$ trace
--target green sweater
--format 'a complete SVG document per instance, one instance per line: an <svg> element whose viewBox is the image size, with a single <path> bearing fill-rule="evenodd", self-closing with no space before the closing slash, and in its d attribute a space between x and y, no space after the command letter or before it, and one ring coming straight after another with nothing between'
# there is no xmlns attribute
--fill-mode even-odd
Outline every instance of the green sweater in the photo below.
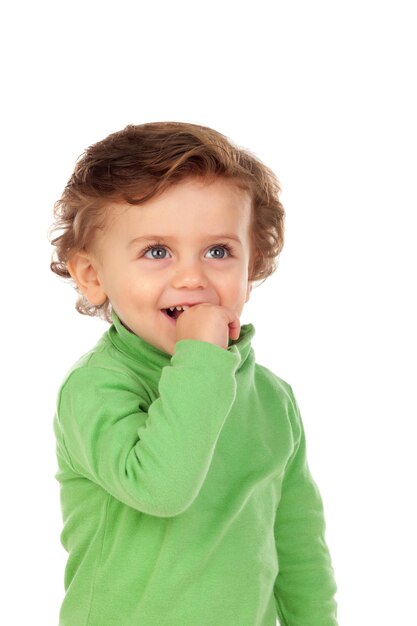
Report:
<svg viewBox="0 0 417 626"><path fill-rule="evenodd" d="M61 542L68 554L64 580L65 592L60 613L60 626L276 626L277 616L282 626L337 626L333 568L324 536L325 526L321 497L307 466L304 430L292 387L255 361L251 340L256 332L252 324L242 325L239 340L230 340L228 350L207 342L189 339L178 341L172 356L156 348L126 329L113 311L113 323L93 349L74 364L60 387L54 421L63 524Z"/></svg>

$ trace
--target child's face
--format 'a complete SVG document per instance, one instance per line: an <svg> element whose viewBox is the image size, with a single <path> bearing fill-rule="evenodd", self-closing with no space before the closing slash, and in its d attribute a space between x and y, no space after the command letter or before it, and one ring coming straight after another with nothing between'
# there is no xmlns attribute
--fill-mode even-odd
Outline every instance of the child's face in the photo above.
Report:
<svg viewBox="0 0 417 626"><path fill-rule="evenodd" d="M161 195L142 205L114 204L110 209L112 216L107 227L97 240L94 252L88 256L91 263L89 267L90 286L84 284L82 290L92 304L100 304L108 297L116 313L128 329L159 349L173 355L176 339L175 323L161 309L186 302L199 303L205 302L230 307L239 317L250 296L251 285L249 281L251 200L248 193L236 187L232 182L219 178L210 184L197 178L189 178L169 188ZM229 253L221 244L231 245L233 252Z"/></svg>

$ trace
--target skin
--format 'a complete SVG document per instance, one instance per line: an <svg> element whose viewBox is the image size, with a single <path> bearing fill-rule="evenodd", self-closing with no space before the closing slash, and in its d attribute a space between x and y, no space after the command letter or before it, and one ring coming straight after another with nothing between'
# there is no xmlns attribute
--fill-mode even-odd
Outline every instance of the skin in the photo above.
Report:
<svg viewBox="0 0 417 626"><path fill-rule="evenodd" d="M113 308L126 328L160 350L172 355L177 341L185 338L209 342L227 350L229 338L238 339L240 332L240 318L244 305L250 298L252 283L248 280L251 248L250 244L251 200L249 193L239 188L231 181L219 178L210 183L201 178L189 178L176 184L143 205L135 206L119 202L108 206L111 217L103 231L98 234L90 251L74 251L67 264L70 274L91 304L99 305L109 298ZM160 309L189 302L193 305L173 323ZM221 244L228 244L234 249L230 254ZM146 237L146 240L131 242L138 237ZM149 251L144 250L150 245L154 246Z"/></svg>

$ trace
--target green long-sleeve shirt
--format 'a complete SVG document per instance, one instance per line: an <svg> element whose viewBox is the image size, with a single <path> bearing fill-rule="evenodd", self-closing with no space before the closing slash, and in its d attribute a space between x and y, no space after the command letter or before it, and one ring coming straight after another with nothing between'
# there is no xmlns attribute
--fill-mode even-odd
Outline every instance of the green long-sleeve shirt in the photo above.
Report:
<svg viewBox="0 0 417 626"><path fill-rule="evenodd" d="M188 339L178 341L172 356L156 348L125 328L113 311L113 323L94 348L72 367L60 388L54 422L63 522L61 541L68 554L64 583L65 593L60 612L60 626L276 626L277 616L282 626L336 626L335 582L329 552L324 538L325 526L321 497L307 466L304 430L292 387L256 361L251 341L256 331L252 324L242 325L239 340L230 342L227 350L207 342Z"/></svg>

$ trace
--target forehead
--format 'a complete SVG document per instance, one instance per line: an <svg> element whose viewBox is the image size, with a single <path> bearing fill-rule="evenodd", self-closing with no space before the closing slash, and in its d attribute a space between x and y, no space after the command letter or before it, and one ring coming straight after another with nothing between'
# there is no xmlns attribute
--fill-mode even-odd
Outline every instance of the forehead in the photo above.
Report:
<svg viewBox="0 0 417 626"><path fill-rule="evenodd" d="M248 230L250 222L252 201L250 191L242 188L233 180L218 178L211 182L195 178L182 181L171 186L159 195L140 205L133 205L126 203L116 203L108 207L109 213L106 230L108 234L124 237L141 234L141 231L151 230L149 234L153 233L155 226L159 226L162 236L164 231L171 232L175 230L180 234L192 233L211 226L222 225L227 229L243 234Z"/></svg>

